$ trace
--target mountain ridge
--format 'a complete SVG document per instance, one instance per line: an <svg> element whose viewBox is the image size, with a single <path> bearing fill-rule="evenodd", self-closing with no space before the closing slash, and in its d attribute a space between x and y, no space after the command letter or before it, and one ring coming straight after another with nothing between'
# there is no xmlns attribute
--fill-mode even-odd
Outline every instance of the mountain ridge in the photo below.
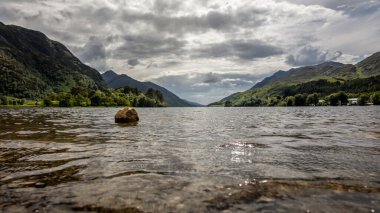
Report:
<svg viewBox="0 0 380 213"><path fill-rule="evenodd" d="M377 52L364 59L355 65L349 64L344 64L337 62L326 62L317 65L294 68L284 71L280 70L262 80L253 86L252 88L240 93L230 95L220 100L220 101L209 104L209 106L213 106L224 105L227 100L238 106L241 103L254 99L267 99L274 96L280 97L281 96L287 96L286 90L293 88L297 88L297 85L301 85L308 86L313 85L308 83L317 81L334 82L342 83L359 79L372 79L368 82L376 82L379 75L380 77L380 52Z"/></svg>
<svg viewBox="0 0 380 213"><path fill-rule="evenodd" d="M118 74L112 70L108 70L102 74L102 76L104 80L110 88L117 89L121 87L127 86L136 88L141 91L145 92L150 88L157 90L158 90L163 94L165 102L167 103L167 106L172 107L190 107L203 106L203 105L182 99L167 89L152 82L141 82L134 79L125 74Z"/></svg>
<svg viewBox="0 0 380 213"><path fill-rule="evenodd" d="M94 88L103 88L106 86L99 72L92 68L84 64L76 57L62 44L49 38L41 32L14 25L6 25L2 23L0 25L0 94L23 98L28 98L35 99L40 98L52 92L68 91L75 86Z"/></svg>

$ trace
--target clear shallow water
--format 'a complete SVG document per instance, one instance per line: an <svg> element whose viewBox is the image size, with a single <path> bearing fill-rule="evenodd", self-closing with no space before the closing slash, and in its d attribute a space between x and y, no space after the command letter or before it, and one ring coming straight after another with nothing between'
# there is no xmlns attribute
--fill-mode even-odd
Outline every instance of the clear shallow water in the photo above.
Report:
<svg viewBox="0 0 380 213"><path fill-rule="evenodd" d="M113 117L118 108L83 108L61 109L57 108L15 109L0 109L0 212L36 211L43 212L212 212L227 211L234 212L271 211L286 212L380 212L380 107L320 107L316 108L171 108L137 109L141 120L136 127L115 124Z"/></svg>

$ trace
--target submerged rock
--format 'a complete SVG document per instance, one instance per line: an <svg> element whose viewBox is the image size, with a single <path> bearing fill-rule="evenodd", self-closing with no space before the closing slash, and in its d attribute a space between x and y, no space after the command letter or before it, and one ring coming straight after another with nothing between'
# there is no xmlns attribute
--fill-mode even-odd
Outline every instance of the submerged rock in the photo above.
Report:
<svg viewBox="0 0 380 213"><path fill-rule="evenodd" d="M123 109L118 111L115 116L115 122L118 123L134 123L140 120L139 119L137 112L134 108L126 107Z"/></svg>

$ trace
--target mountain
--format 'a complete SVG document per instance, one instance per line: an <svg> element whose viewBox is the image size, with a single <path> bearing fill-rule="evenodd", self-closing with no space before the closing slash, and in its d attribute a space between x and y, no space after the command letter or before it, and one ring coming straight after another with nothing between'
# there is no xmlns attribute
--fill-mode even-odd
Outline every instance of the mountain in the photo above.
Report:
<svg viewBox="0 0 380 213"><path fill-rule="evenodd" d="M342 79L352 79L358 77L355 67L352 65L345 65L340 63L334 62L326 62L321 64L313 66L309 66L297 68L290 69L289 71L279 71L275 73L271 76L266 78L262 81L256 84L252 89L261 88L269 85L274 86L286 85L304 83L310 81L321 79L327 79L331 78Z"/></svg>
<svg viewBox="0 0 380 213"><path fill-rule="evenodd" d="M47 94L53 92L68 91L75 86L94 88L102 88L106 86L99 72L92 68L84 64L69 51L65 46L58 42L49 39L47 36L40 32L12 25L6 25L0 22L0 94L10 96L21 98L38 99L43 97Z"/></svg>
<svg viewBox="0 0 380 213"><path fill-rule="evenodd" d="M209 104L212 106L217 106L224 105L226 101L231 101L233 106L241 106L250 102L260 99L260 103L267 100L272 97L278 97L279 99L299 93L319 93L323 95L327 95L334 92L343 91L351 93L369 92L378 91L378 83L380 76L380 52L379 52L372 55L355 65L349 64L345 64L334 62L326 62L318 65L295 68L285 71L279 71L257 83L250 89L244 92L233 94L217 102Z"/></svg>
<svg viewBox="0 0 380 213"><path fill-rule="evenodd" d="M181 100L183 100L189 104L193 106L191 107L204 107L207 106L196 102L189 101L184 99Z"/></svg>
<svg viewBox="0 0 380 213"><path fill-rule="evenodd" d="M121 87L127 86L136 88L140 91L146 92L149 88L151 88L159 91L162 93L167 106L172 107L191 107L202 106L202 105L184 100L180 98L176 95L170 91L165 88L151 82L141 82L134 79L125 74L119 75L113 71L111 70L102 74L103 79L104 79L108 86L112 88L117 89Z"/></svg>
<svg viewBox="0 0 380 213"><path fill-rule="evenodd" d="M361 77L366 76L372 76L379 75L380 69L380 52L378 52L358 63L356 66L358 73Z"/></svg>

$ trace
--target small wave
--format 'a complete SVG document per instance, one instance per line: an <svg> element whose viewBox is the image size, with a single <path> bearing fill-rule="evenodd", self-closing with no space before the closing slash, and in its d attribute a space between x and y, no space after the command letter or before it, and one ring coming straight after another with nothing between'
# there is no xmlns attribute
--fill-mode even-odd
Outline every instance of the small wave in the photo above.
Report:
<svg viewBox="0 0 380 213"><path fill-rule="evenodd" d="M224 148L243 147L246 148L269 148L270 146L264 144L252 142L241 142L239 143L231 143L219 145L219 147Z"/></svg>

